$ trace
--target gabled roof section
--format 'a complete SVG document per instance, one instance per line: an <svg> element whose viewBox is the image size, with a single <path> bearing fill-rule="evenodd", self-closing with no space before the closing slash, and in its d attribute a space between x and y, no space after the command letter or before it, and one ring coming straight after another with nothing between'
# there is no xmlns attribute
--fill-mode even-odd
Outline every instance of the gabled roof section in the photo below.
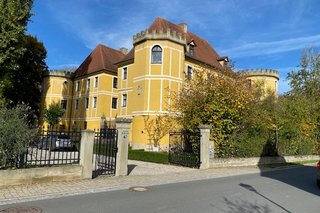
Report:
<svg viewBox="0 0 320 213"><path fill-rule="evenodd" d="M169 28L171 31L175 31L180 33L185 34L182 28L179 26L164 19L160 17L157 17L155 21L152 23L148 29L149 32L151 32L155 30L156 32L160 32L161 28L164 32L165 31Z"/></svg>
<svg viewBox="0 0 320 213"><path fill-rule="evenodd" d="M74 73L74 77L78 77L90 74L92 74L99 71L108 71L117 74L117 66L113 64L125 57L125 54L118 50L113 49L101 44L99 44L82 63Z"/></svg>
<svg viewBox="0 0 320 213"><path fill-rule="evenodd" d="M169 28L171 32L173 31L177 31L175 32L180 33L186 37L186 41L188 45L192 40L196 45L193 56L188 55L186 52L186 56L214 67L219 69L223 69L221 65L218 61L219 56L212 46L204 39L190 32L184 32L183 28L160 17L158 17L150 26L147 30L151 33L153 31L159 32L161 31L166 32Z"/></svg>
<svg viewBox="0 0 320 213"><path fill-rule="evenodd" d="M128 54L124 56L126 57L124 57L119 61L116 62L115 65L129 61L134 59L134 48L133 48L127 53Z"/></svg>
<svg viewBox="0 0 320 213"><path fill-rule="evenodd" d="M188 43L192 41L196 44L195 49L194 47L194 52L193 56L186 54L189 57L204 63L212 66L219 69L222 69L222 67L218 60L218 58L220 58L218 54L214 49L209 43L209 42L190 32L187 32L187 41Z"/></svg>

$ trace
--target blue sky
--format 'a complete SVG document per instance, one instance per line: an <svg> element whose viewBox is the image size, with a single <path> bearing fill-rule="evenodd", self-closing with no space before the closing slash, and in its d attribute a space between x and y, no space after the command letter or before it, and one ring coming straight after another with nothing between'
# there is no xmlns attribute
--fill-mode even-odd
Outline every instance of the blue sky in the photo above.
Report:
<svg viewBox="0 0 320 213"><path fill-rule="evenodd" d="M302 49L313 46L319 49L320 43L320 0L184 0L78 0L36 0L33 9L34 15L28 25L28 33L34 35L43 42L48 52L47 63L50 69L56 69L77 66L81 63L97 44L101 43L116 49L123 47L131 48L133 35L145 29L159 16L175 23L187 22L188 30L207 40L215 48L219 55L227 55L235 64L236 69L257 68L268 68L278 70L280 74L279 91L282 93L290 89L285 78L287 73L297 69Z"/></svg>

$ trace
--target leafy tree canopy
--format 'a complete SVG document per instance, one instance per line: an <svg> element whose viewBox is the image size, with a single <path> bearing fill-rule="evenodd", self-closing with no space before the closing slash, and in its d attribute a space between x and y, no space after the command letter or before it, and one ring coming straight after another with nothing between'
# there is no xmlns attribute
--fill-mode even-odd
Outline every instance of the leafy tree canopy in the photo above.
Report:
<svg viewBox="0 0 320 213"><path fill-rule="evenodd" d="M63 115L65 111L61 107L59 103L53 103L48 106L48 107L44 112L44 119L49 123L52 128L54 127L54 125L58 124L58 123Z"/></svg>
<svg viewBox="0 0 320 213"><path fill-rule="evenodd" d="M38 117L39 115L40 106L41 98L41 86L43 74L47 71L47 66L45 60L47 52L42 42L39 42L35 36L27 35L20 41L19 46L20 46L27 50L22 54L22 57L17 60L17 64L19 65L19 69L9 73L6 77L7 83L3 89L3 94L4 98L10 102L12 107L20 103L23 103L31 107Z"/></svg>
<svg viewBox="0 0 320 213"><path fill-rule="evenodd" d="M296 95L305 95L309 97L313 97L318 99L320 91L320 54L316 48L312 47L304 50L301 58L299 67L300 69L296 72L292 71L292 72L288 74L287 79L290 80L290 85L292 89L289 94Z"/></svg>
<svg viewBox="0 0 320 213"><path fill-rule="evenodd" d="M248 91L246 79L242 75L226 70L223 72L214 72L211 70L199 67L199 68L194 69L193 79L187 80L179 94L176 94L174 107L177 112L178 110L178 120L183 127L188 130L194 130L198 128L199 124L209 124L211 127L211 139L215 142L216 146L225 145L224 143L228 137L237 127L242 117L247 104L251 98L250 92Z"/></svg>
<svg viewBox="0 0 320 213"><path fill-rule="evenodd" d="M19 46L19 43L24 36L25 31L27 23L31 15L30 11L33 4L33 0L0 0L0 76L2 81L3 76L7 74L8 70L10 71L18 69L17 61L22 55L25 50L24 46Z"/></svg>

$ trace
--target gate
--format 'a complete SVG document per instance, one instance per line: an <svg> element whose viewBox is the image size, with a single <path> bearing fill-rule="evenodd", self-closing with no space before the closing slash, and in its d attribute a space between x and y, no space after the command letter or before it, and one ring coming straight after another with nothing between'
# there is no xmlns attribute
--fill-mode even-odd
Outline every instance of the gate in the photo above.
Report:
<svg viewBox="0 0 320 213"><path fill-rule="evenodd" d="M117 145L117 130L115 129L101 129L100 131L96 132L95 131L94 147L93 152L94 150L94 166L93 177L97 177L99 175L113 175L115 174L116 166L116 155L118 150Z"/></svg>
<svg viewBox="0 0 320 213"><path fill-rule="evenodd" d="M195 132L185 131L181 131L183 132L170 132L169 137L170 135L169 142L169 161L170 163L194 168L199 168L201 163L200 160L200 133L199 131Z"/></svg>

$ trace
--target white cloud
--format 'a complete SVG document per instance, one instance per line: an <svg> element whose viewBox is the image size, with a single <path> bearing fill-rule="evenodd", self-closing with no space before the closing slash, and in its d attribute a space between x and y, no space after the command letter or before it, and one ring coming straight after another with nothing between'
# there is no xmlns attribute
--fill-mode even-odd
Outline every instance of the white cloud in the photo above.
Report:
<svg viewBox="0 0 320 213"><path fill-rule="evenodd" d="M91 5L86 1L83 0L77 4L74 4L74 1L66 0L66 1L50 4L48 7L57 20L65 31L71 33L82 41L87 48L92 49L101 43L116 49L122 47L132 48L132 36L136 33L144 29L144 24L143 16L135 16L135 18L117 18L114 20L109 20L112 19L109 14L98 9L97 4L104 4L105 7L107 2L99 1L94 1L95 5Z"/></svg>
<svg viewBox="0 0 320 213"><path fill-rule="evenodd" d="M238 58L252 56L265 55L279 53L286 52L294 50L299 50L304 48L308 46L320 46L320 35L316 35L312 36L309 36L297 38L288 39L284 40L267 42L260 42L248 43L241 46L229 49L223 50L221 50L222 53L233 57L234 58Z"/></svg>

